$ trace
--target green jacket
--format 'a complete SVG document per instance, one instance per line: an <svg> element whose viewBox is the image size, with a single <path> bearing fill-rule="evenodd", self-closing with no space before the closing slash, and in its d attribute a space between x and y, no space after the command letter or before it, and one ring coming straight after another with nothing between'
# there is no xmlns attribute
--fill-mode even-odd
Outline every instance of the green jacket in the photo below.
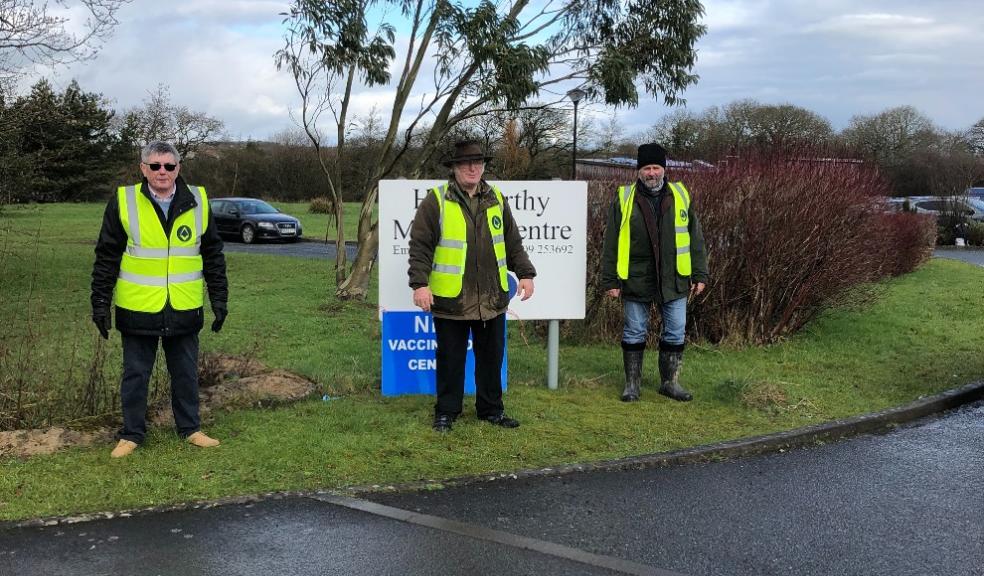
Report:
<svg viewBox="0 0 984 576"><path fill-rule="evenodd" d="M461 204L466 224L467 251L462 293L456 298L435 297L431 312L437 317L460 320L489 320L505 312L508 306L508 293L500 289L499 270L485 211L498 201L490 186L483 179L477 199L477 216L470 211L467 199L452 178L445 196L446 200ZM414 289L428 285L434 252L441 235L440 218L440 207L434 194L429 192L419 205L411 226L409 242L409 286ZM520 279L534 279L536 272L522 244L522 240L508 204L502 206L507 266Z"/></svg>
<svg viewBox="0 0 984 576"><path fill-rule="evenodd" d="M624 281L618 278L617 271L618 238L621 221L621 208L616 194L609 212L602 251L601 289L606 290L617 288L622 290L622 297L631 300L645 302L656 301L661 303L688 296L691 283L708 283L708 271L706 247L701 227L692 200L688 215L691 244L692 274L689 278L677 275L676 268L673 195L665 185L661 209L658 213L660 259L658 265L651 246L643 215L638 206L639 201L649 202L641 190L643 184L637 181L635 197L636 207L632 211L630 223L631 229L630 261L628 278Z"/></svg>

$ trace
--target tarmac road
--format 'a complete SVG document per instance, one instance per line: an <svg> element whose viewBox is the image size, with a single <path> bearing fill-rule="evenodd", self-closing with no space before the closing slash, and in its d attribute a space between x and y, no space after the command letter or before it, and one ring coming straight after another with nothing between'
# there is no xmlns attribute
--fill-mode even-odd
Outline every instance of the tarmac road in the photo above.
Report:
<svg viewBox="0 0 984 576"><path fill-rule="evenodd" d="M502 575L525 574L858 575L984 575L984 403L980 402L879 435L862 436L836 443L721 462L495 481L426 492L372 494L369 501L316 495L44 527L0 529L0 571L1 575L188 574L231 575L306 574L433 574Z"/></svg>
<svg viewBox="0 0 984 576"><path fill-rule="evenodd" d="M500 482L429 493L381 495L372 499L392 506L477 523L688 574L851 575L984 575L984 404L978 403L883 436L867 436L829 445L724 462L659 469L608 472L504 483Z"/></svg>
<svg viewBox="0 0 984 576"><path fill-rule="evenodd" d="M327 243L323 240L304 240L290 243L274 242L269 242L246 244L232 240L224 239L224 252L238 252L323 259L334 261L336 254L336 246L335 242ZM358 247L356 243L346 243L346 250L347 256L351 261L355 258Z"/></svg>
<svg viewBox="0 0 984 576"><path fill-rule="evenodd" d="M984 250L977 248L939 248L934 251L934 256L944 258L955 259L979 265L984 267Z"/></svg>

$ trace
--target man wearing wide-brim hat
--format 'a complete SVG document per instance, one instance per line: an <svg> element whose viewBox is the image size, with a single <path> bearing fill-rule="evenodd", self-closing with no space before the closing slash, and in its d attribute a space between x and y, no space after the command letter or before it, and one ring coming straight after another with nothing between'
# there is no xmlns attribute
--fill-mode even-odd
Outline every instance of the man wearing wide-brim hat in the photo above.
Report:
<svg viewBox="0 0 984 576"><path fill-rule="evenodd" d="M707 258L702 230L689 192L683 182L670 182L666 176L667 154L662 145L651 143L638 147L637 182L619 187L610 211L602 251L602 287L609 296L622 299L624 318L622 341L625 386L620 399L627 402L639 400L642 381L643 356L647 341L650 310L654 303L660 307L662 330L659 347L660 394L678 401L689 401L693 396L679 384L685 341L685 331L688 296L701 294L708 281Z"/></svg>
<svg viewBox="0 0 984 576"><path fill-rule="evenodd" d="M448 183L431 190L419 205L411 227L409 245L409 281L415 305L433 314L437 343L436 357L437 391L433 429L440 432L449 431L462 410L468 337L472 336L475 360L476 414L479 419L504 428L518 428L519 421L506 415L502 400L501 370L506 330L505 315L509 300L507 270L513 271L519 279L518 294L525 300L532 296L536 272L525 251L510 209L500 192L483 179L486 160L491 160L476 140L457 142L452 154L442 163L452 170Z"/></svg>

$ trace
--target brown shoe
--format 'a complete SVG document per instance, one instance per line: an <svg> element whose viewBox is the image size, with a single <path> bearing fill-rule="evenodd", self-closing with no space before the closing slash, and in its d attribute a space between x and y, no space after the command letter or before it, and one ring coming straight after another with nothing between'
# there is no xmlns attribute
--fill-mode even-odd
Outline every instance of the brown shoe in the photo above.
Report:
<svg viewBox="0 0 984 576"><path fill-rule="evenodd" d="M188 442L196 446L205 448L218 446L220 444L219 440L210 437L200 431L198 431L185 438Z"/></svg>
<svg viewBox="0 0 984 576"><path fill-rule="evenodd" d="M137 448L138 444L130 440L120 439L118 443L111 453L111 458L122 458L132 453Z"/></svg>

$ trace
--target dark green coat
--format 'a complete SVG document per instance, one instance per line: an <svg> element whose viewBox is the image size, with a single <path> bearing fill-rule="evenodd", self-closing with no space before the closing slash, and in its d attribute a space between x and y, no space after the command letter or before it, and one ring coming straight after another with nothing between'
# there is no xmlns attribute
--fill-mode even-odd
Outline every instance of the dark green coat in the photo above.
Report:
<svg viewBox="0 0 984 576"><path fill-rule="evenodd" d="M621 210L617 190L609 212L602 251L601 289L606 290L617 288L622 290L622 297L630 300L646 302L655 301L661 303L688 296L691 283L708 283L707 254L702 230L691 199L688 217L691 242L692 275L688 278L676 273L674 218L674 197L664 183L665 191L658 216L660 240L660 261L658 265L652 249L642 213L638 205L639 200L649 202L641 191L643 184L637 181L634 201L638 204L633 208L630 223L630 258L628 278L623 281L617 276L617 255L619 230L621 222Z"/></svg>

